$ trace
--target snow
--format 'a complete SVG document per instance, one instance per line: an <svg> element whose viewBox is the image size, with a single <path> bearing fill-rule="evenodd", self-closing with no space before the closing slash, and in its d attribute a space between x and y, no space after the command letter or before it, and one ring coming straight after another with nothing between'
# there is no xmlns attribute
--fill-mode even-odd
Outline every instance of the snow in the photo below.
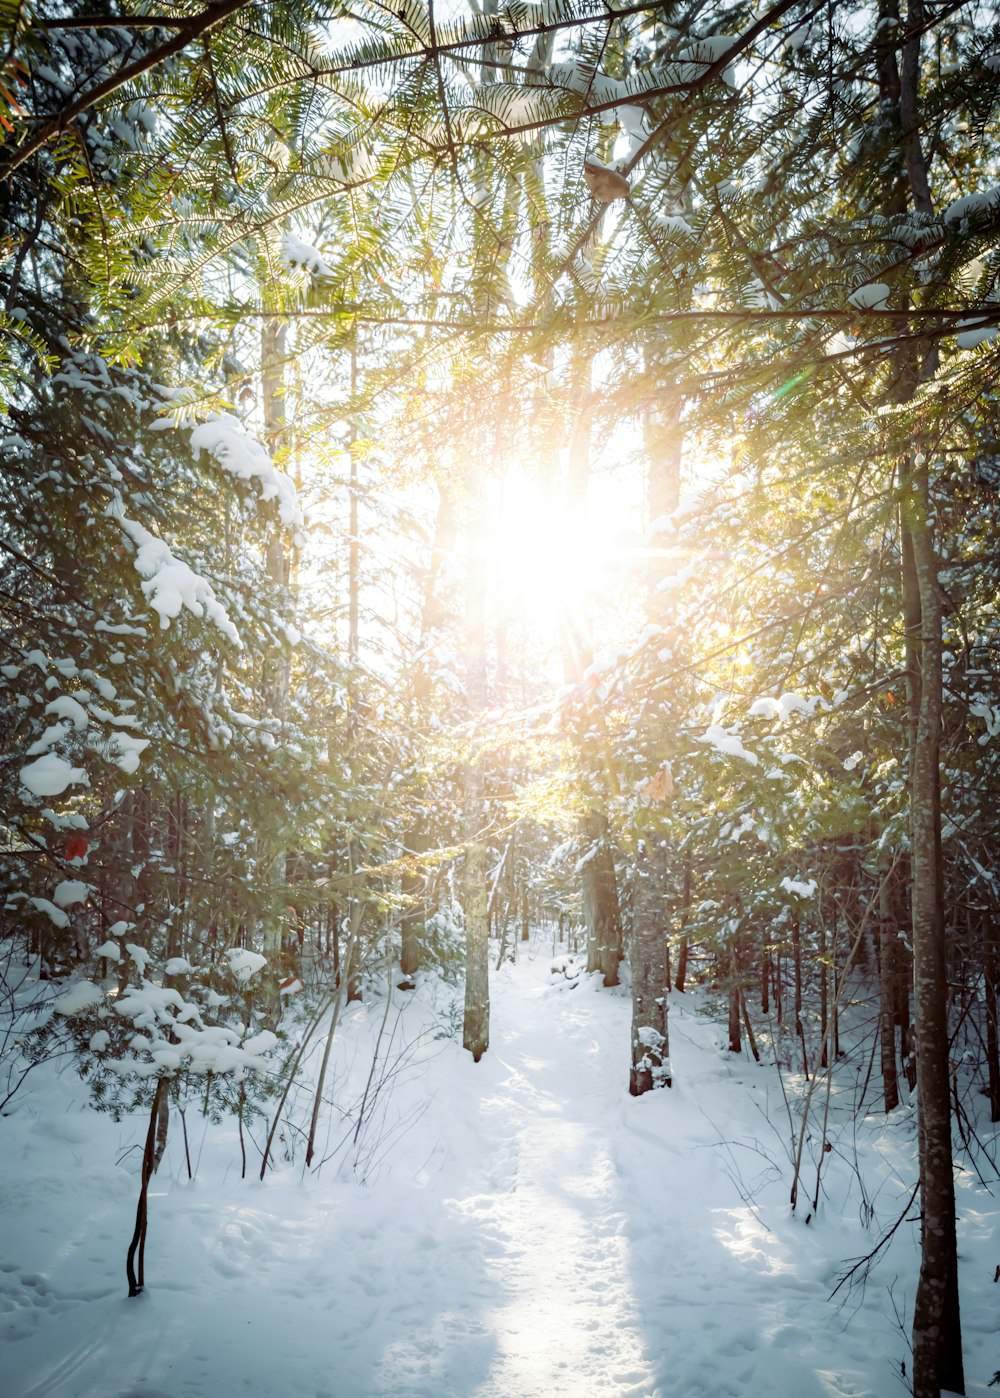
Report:
<svg viewBox="0 0 1000 1398"><path fill-rule="evenodd" d="M818 696L808 700L795 692L786 692L777 699L770 697L764 697L754 701L749 710L750 716L785 721L794 713L800 713L808 716L812 715L819 702Z"/></svg>
<svg viewBox="0 0 1000 1398"><path fill-rule="evenodd" d="M64 722L60 722L46 728L40 737L26 749L26 756L34 756L38 754L48 752L51 747L65 738L70 730L70 725Z"/></svg>
<svg viewBox="0 0 1000 1398"><path fill-rule="evenodd" d="M66 928L69 924L69 918L65 911L50 900L40 896L31 896L28 901L38 910L44 913L57 928Z"/></svg>
<svg viewBox="0 0 1000 1398"><path fill-rule="evenodd" d="M74 767L65 759L53 753L48 753L22 768L19 775L21 783L36 796L61 795L70 785L89 785L89 777L85 769Z"/></svg>
<svg viewBox="0 0 1000 1398"><path fill-rule="evenodd" d="M52 898L57 907L64 908L76 904L86 902L89 895L90 889L88 884L79 880L64 880L57 885L53 892Z"/></svg>
<svg viewBox="0 0 1000 1398"><path fill-rule="evenodd" d="M277 1168L259 1184L251 1138L244 1180L236 1124L207 1125L189 1100L186 1119L196 1177L188 1181L180 1121L173 1115L165 1158L151 1185L144 1298L125 1300L124 1253L131 1233L146 1112L116 1122L84 1105L86 1084L43 1064L15 1100L0 1135L0 1331L4 1344L4 1391L14 1398L204 1398L238 1393L343 1398L898 1398L911 1355L895 1309L907 1326L917 1273L916 1224L905 1222L883 1253L864 1291L829 1299L845 1266L871 1248L907 1204L916 1170L915 1117L905 1101L888 1123L876 1103L853 1124L858 1087L852 1065L837 1068L846 1086L833 1097L821 1208L809 1225L788 1213L787 1123L774 1069L731 1054L699 995L669 997L674 1086L633 1100L626 1093L630 1006L626 992L606 992L564 957L554 966L535 941L531 956L493 977L491 1047L478 1066L440 1028L461 1000L430 978L388 1006L398 1053L391 1089L353 1140L356 1113L386 1005L379 995L344 1012L328 1081L336 1106L320 1136L321 1171L305 1171L295 1132L279 1145ZM969 1395L985 1398L996 1361L994 1270L998 1203L969 1170L957 1172L962 1300ZM862 1171L875 1218L870 1231L861 1222L854 1169Z"/></svg>
<svg viewBox="0 0 1000 1398"><path fill-rule="evenodd" d="M146 971L150 958L150 954L147 949L137 944L126 943L126 951L141 976L145 976Z"/></svg>
<svg viewBox="0 0 1000 1398"><path fill-rule="evenodd" d="M739 736L728 732L718 724L711 724L704 734L698 737L697 741L709 744L723 755L737 757L753 766L757 766L759 760L756 754L745 748Z"/></svg>
<svg viewBox="0 0 1000 1398"><path fill-rule="evenodd" d="M64 1016L75 1015L92 1009L103 1001L104 995L100 988L86 980L77 982L53 1002L52 1008L53 1012Z"/></svg>
<svg viewBox="0 0 1000 1398"><path fill-rule="evenodd" d="M159 615L161 629L167 629L171 623L185 608L198 618L205 616L236 645L241 645L239 636L225 609L218 601L210 584L182 560L176 558L166 543L154 535L138 522L125 516L121 498L116 496L104 513L117 520L137 550L133 561L136 571L145 579L141 585L149 604Z"/></svg>
<svg viewBox="0 0 1000 1398"><path fill-rule="evenodd" d="M847 297L848 301L851 305L860 309L878 309L883 308L890 294L890 289L888 285L881 283L871 283L858 288Z"/></svg>
<svg viewBox="0 0 1000 1398"><path fill-rule="evenodd" d="M312 275L330 277L334 275L323 257L311 243L291 231L286 231L282 236L281 260L288 268L305 267Z"/></svg>
<svg viewBox="0 0 1000 1398"><path fill-rule="evenodd" d="M962 197L956 200L944 210L943 218L946 223L957 223L976 215L991 211L994 205L1000 204L1000 185L990 189Z"/></svg>
<svg viewBox="0 0 1000 1398"><path fill-rule="evenodd" d="M232 973L239 981L246 983L260 970L266 965L266 958L259 954L245 949L232 948L226 954Z"/></svg>
<svg viewBox="0 0 1000 1398"><path fill-rule="evenodd" d="M94 955L101 958L116 962L120 962L122 958L119 946L111 940L107 940L99 947L95 950Z"/></svg>
<svg viewBox="0 0 1000 1398"><path fill-rule="evenodd" d="M803 900L812 898L816 894L817 884L815 879L799 880L788 877L783 877L780 886L783 891L794 895Z"/></svg>
<svg viewBox="0 0 1000 1398"><path fill-rule="evenodd" d="M654 222L665 231L679 234L690 237L696 237L696 231L682 215L659 213L654 216Z"/></svg>
<svg viewBox="0 0 1000 1398"><path fill-rule="evenodd" d="M109 735L105 744L106 755L122 770L132 775L138 768L141 754L150 744L150 740L137 738L129 734L116 731Z"/></svg>
<svg viewBox="0 0 1000 1398"><path fill-rule="evenodd" d="M265 447L249 433L240 421L232 415L223 413L212 416L191 431L191 443L196 452L206 449L223 469L240 480L257 480L261 487L261 499L265 501L276 500L280 520L288 528L300 528L304 521L295 486L289 477L276 469Z"/></svg>
<svg viewBox="0 0 1000 1398"><path fill-rule="evenodd" d="M87 728L89 723L89 714L79 701L68 695L62 695L53 700L46 705L44 712L69 720L77 731L81 731Z"/></svg>

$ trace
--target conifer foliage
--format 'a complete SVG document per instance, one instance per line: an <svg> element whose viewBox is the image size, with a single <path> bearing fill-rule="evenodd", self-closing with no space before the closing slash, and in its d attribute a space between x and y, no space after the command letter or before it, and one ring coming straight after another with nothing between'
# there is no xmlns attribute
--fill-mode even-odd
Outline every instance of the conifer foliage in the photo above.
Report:
<svg viewBox="0 0 1000 1398"><path fill-rule="evenodd" d="M310 983L310 1035L366 990L375 967L466 976L465 1043L477 1063L489 1044L488 956L511 956L533 916L576 938L610 990L628 961L634 1025L623 1077L634 1096L672 1084L667 1008L693 972L725 1003L729 1044L816 1080L837 1070L844 999L863 982L875 997L884 1111L918 1092L923 1257L912 1325L916 1398L964 1391L952 1175L954 1140L969 1142L958 1053L1000 1119L996 841L998 417L1000 191L992 136L1000 97L1000 14L954 2L610 4L581 0L454 5L173 0L149 15L103 0L80 11L0 0L2 519L3 896L9 959L47 981L77 977L35 1020L29 1055L70 1041L101 1105L150 1111L129 1291L140 1289L146 1191L170 1110L261 1111L272 1088L284 1112L298 1059L281 1067L288 987ZM492 526L516 480L552 509L548 551L563 575L550 634L512 617L515 566L498 559ZM635 516L606 576L592 555L572 578L555 534L577 531L612 471ZM790 1204L802 1212L810 1085L794 1159Z"/></svg>

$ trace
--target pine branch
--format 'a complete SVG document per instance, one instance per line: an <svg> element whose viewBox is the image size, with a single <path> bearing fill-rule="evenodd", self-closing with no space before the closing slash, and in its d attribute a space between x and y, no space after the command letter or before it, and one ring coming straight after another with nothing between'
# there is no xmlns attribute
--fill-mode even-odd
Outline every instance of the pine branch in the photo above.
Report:
<svg viewBox="0 0 1000 1398"><path fill-rule="evenodd" d="M182 51L193 40L206 33L240 10L246 8L253 0L219 0L199 15L183 23L175 37L97 84L82 95L61 112L45 120L35 134L22 144L0 167L0 182L8 180L14 172L52 139L67 129L75 119L103 98Z"/></svg>

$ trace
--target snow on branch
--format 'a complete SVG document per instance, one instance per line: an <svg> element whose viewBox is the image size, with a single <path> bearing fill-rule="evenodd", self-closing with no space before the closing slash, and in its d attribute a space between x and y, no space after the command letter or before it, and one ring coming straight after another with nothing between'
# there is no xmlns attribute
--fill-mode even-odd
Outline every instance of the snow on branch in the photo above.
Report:
<svg viewBox="0 0 1000 1398"><path fill-rule="evenodd" d="M168 628L171 621L185 608L198 618L205 616L237 646L241 645L240 637L223 606L217 599L209 583L175 555L164 541L156 537L141 524L125 515L121 496L116 496L105 512L107 516L117 520L136 549L133 566L145 580L141 585L149 604L159 615L162 630Z"/></svg>
<svg viewBox="0 0 1000 1398"><path fill-rule="evenodd" d="M211 416L192 430L191 443L195 451L206 450L213 456L221 468L238 479L260 481L262 501L275 500L282 524L289 528L300 528L304 521L295 486L288 476L277 470L263 444L248 433L242 423L231 414L222 413Z"/></svg>

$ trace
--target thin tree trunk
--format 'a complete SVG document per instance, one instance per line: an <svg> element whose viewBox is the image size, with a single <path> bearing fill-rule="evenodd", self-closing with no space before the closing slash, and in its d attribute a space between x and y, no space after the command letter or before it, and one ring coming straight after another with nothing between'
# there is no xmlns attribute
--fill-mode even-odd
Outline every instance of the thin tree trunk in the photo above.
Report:
<svg viewBox="0 0 1000 1398"><path fill-rule="evenodd" d="M619 968L623 952L621 919L615 870L606 817L597 811L589 811L584 818L583 829L591 851L582 869L584 912L588 935L588 970L602 971L605 987L619 984Z"/></svg>
<svg viewBox="0 0 1000 1398"><path fill-rule="evenodd" d="M884 1107L887 1114L899 1105L895 1042L897 993L898 936L892 911L888 873L883 869L879 900L880 1033Z"/></svg>
<svg viewBox="0 0 1000 1398"><path fill-rule="evenodd" d="M737 1054L742 1053L741 1030L740 983L740 972L737 942L739 934L732 932L729 947L729 969L728 1018L729 1052Z"/></svg>
<svg viewBox="0 0 1000 1398"><path fill-rule="evenodd" d="M919 1146L922 1212L921 1261L913 1324L914 1398L938 1398L941 1389L965 1393L959 1303L950 1098L946 959L941 851L939 744L942 713L942 623L940 586L930 518L928 476L925 459L917 457L906 501L921 615L920 650L920 693L911 769L910 812L912 856L912 909L915 1027L919 1049L916 1062L919 1120Z"/></svg>
<svg viewBox="0 0 1000 1398"><path fill-rule="evenodd" d="M464 814L465 856L463 874L463 898L465 921L466 963L463 1045L478 1063L489 1044L489 910L487 848L482 834L485 823L485 786L481 758L472 750L466 759L464 779ZM470 475L468 486L468 558L466 592L466 680L468 708L473 721L480 719L486 707L486 606L483 538L485 534L485 504L482 481Z"/></svg>
<svg viewBox="0 0 1000 1398"><path fill-rule="evenodd" d="M809 1080L808 1056L806 1047L804 1027L802 1019L802 969L800 924L797 913L793 912L792 933L795 1029L800 1041L803 1063L803 1074Z"/></svg>
<svg viewBox="0 0 1000 1398"><path fill-rule="evenodd" d="M668 1034L668 1005L667 932L664 915L664 882L659 860L641 843L634 862L634 885L630 945L632 992L631 1065L629 1079L629 1093L635 1097L653 1089L671 1086Z"/></svg>
<svg viewBox="0 0 1000 1398"><path fill-rule="evenodd" d="M141 1170L141 1178L135 1225L126 1260L126 1269L130 1298L138 1296L144 1288L144 1255L148 1216L148 1186L154 1167L154 1148L156 1127L159 1117L160 1105L167 1092L167 1078L159 1078L157 1084L151 1106ZM138 1254L138 1265L136 1270L136 1254Z"/></svg>
<svg viewBox="0 0 1000 1398"><path fill-rule="evenodd" d="M280 1018L282 1009L280 992L284 891L287 875L285 851L273 848L267 866L267 905L264 912L262 932L262 951L268 962L258 982L266 1022L273 1027ZM286 404L285 361L288 329L276 317L263 320L261 331L262 392L265 438L271 454L277 450L286 424ZM290 672L287 652L282 649L273 652L265 661L262 688L264 705L269 716L284 720L287 707ZM276 519L272 525L266 553L267 577L275 588L284 589L289 581L290 567L288 544L283 526Z"/></svg>
<svg viewBox="0 0 1000 1398"><path fill-rule="evenodd" d="M1000 1051L998 1045L997 980L997 939L993 915L987 910L982 915L982 955L984 970L988 1079L992 1122L1000 1121Z"/></svg>

